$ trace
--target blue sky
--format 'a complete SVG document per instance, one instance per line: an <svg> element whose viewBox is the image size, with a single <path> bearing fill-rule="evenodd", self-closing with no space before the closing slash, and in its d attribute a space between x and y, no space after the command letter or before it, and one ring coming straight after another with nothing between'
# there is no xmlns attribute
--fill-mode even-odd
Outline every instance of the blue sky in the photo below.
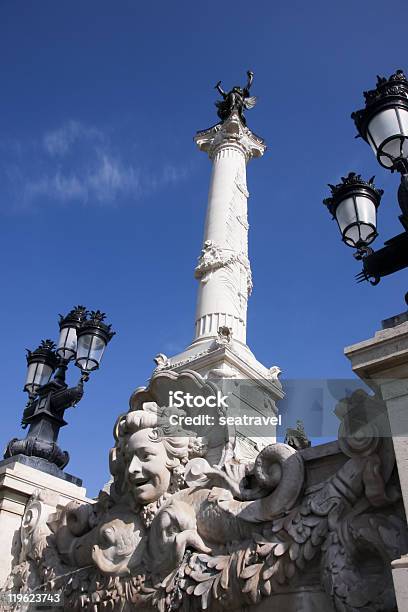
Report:
<svg viewBox="0 0 408 612"><path fill-rule="evenodd" d="M376 287L354 283L359 266L339 238L338 231L321 202L328 193L327 182L334 183L351 170L372 176L385 191L379 213L380 236L374 246L400 232L396 194L398 179L379 166L367 144L354 138L356 132L349 113L362 106L362 91L374 86L377 74L388 75L398 68L407 69L406 2L396 0L391 8L378 0L255 2L150 2L87 0L0 1L0 70L2 85L0 121L0 186L3 368L1 444L22 433L18 424L24 405L25 347L35 348L41 338L57 337L57 316L79 303L106 311L117 333L106 353L100 371L92 376L80 405L66 414L69 425L61 433L61 445L72 453L68 471L83 478L93 495L108 477L107 458L116 414L126 410L130 393L149 378L157 352L175 354L192 340L196 291L193 269L200 251L210 172L209 158L194 148L193 134L216 123L214 84L221 78L226 88L244 81L247 68L255 72L253 91L260 101L248 115L249 126L269 144L266 155L248 166L250 246L255 288L249 304L248 345L265 365L279 364L285 378L348 378L352 373L343 353L344 346L372 336L382 319L402 311L407 288L405 271L384 280ZM77 371L72 366L71 380L76 383Z"/></svg>

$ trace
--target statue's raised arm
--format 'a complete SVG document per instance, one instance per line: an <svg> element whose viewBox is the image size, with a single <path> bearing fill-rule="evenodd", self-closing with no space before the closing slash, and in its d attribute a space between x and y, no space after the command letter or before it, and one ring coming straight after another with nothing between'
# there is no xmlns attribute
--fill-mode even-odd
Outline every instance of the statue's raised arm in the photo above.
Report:
<svg viewBox="0 0 408 612"><path fill-rule="evenodd" d="M221 95L222 95L224 99L226 98L227 94L222 88L221 85L221 81L217 81L219 82L215 85L215 89L217 89L220 94Z"/></svg>
<svg viewBox="0 0 408 612"><path fill-rule="evenodd" d="M215 87L223 98L215 103L218 109L217 113L221 121L225 121L233 112L237 112L243 124L246 125L246 121L244 115L244 109L249 109L254 107L256 103L256 97L249 95L249 91L252 85L254 73L248 69L247 74L247 82L245 87L235 86L227 93L221 88L221 81L219 81Z"/></svg>
<svg viewBox="0 0 408 612"><path fill-rule="evenodd" d="M248 78L246 86L244 90L245 91L247 96L249 95L249 91L253 82L254 74L252 71L248 70L247 72L247 76Z"/></svg>

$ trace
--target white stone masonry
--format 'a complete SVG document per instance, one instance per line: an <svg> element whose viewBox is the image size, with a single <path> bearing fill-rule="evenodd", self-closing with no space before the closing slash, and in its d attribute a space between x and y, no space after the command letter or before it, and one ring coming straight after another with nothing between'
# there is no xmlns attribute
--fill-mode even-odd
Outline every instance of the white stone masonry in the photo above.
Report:
<svg viewBox="0 0 408 612"><path fill-rule="evenodd" d="M233 113L226 121L196 135L195 140L200 150L207 152L213 164L204 234L203 248L194 274L199 281L195 328L195 342L217 336L219 328L223 326L231 328L234 339L246 344L246 331L247 301L252 289L252 282L250 264L248 257L248 235L247 202L246 165L251 158L262 156L266 148L262 140L244 126L237 113Z"/></svg>

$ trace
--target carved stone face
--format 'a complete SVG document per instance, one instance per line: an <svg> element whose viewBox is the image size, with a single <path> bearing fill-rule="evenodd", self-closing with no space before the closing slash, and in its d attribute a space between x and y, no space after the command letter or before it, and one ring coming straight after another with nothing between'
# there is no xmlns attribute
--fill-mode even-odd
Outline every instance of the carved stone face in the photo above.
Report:
<svg viewBox="0 0 408 612"><path fill-rule="evenodd" d="M132 495L136 502L146 505L157 500L168 490L170 482L170 470L165 466L168 461L168 456L163 443L152 441L149 437L152 432L152 428L146 428L138 431L130 436L127 446L127 468L126 477L131 489Z"/></svg>

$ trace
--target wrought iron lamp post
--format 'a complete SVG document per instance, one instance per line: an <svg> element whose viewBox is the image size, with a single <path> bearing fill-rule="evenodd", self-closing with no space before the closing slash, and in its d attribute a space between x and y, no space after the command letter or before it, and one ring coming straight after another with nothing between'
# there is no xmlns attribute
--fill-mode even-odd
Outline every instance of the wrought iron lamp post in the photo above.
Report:
<svg viewBox="0 0 408 612"><path fill-rule="evenodd" d="M29 399L22 417L22 428L30 427L25 439L12 439L8 444L4 455L5 459L18 455L23 455L34 458L37 468L44 460L60 469L64 468L69 460L69 454L58 446L57 441L60 428L67 424L63 417L65 410L76 405L82 397L84 390L83 383L89 379L90 372L98 369L104 351L115 332L104 322L105 314L99 311L88 312L84 306L77 306L64 317L60 315L60 334L57 346L51 339L43 340L36 350L28 351L27 358L28 369L24 389L28 394ZM68 387L65 381L65 376L69 363L73 360L82 373L79 382L75 387Z"/></svg>
<svg viewBox="0 0 408 612"><path fill-rule="evenodd" d="M374 177L368 181L362 180L359 174L351 173L342 179L342 183L335 186L329 185L332 192L331 197L325 199L324 203L338 223L344 242L350 246L356 248L355 258L363 262L363 271L357 275L359 282L367 280L374 285L378 284L381 278L408 267L408 80L400 69L388 78L378 77L376 88L364 93L366 107L351 114L359 134L372 148L379 162L383 167L401 173L401 181L398 192L398 199L402 214L398 217L404 229L402 233L386 241L380 250L374 251L369 245L377 237L376 222L376 213L383 191L376 188L373 183Z"/></svg>

